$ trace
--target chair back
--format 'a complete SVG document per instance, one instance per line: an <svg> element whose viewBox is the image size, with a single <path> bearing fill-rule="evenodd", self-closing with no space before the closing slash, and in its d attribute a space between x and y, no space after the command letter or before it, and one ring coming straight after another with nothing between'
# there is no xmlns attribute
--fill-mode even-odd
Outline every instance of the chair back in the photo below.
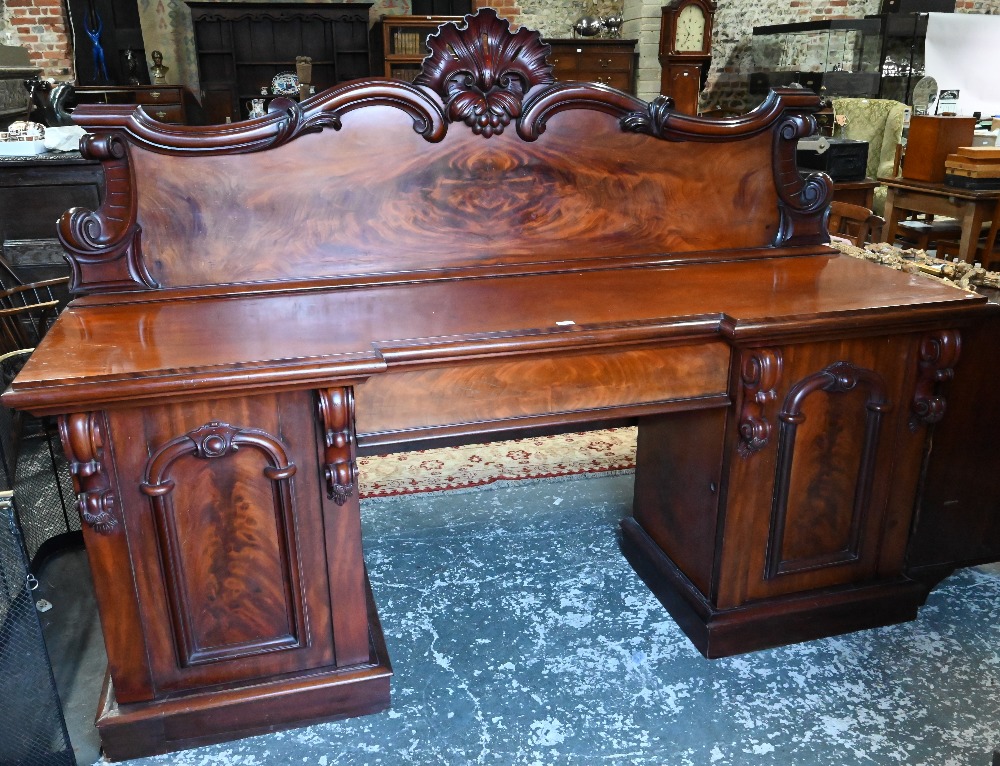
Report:
<svg viewBox="0 0 1000 766"><path fill-rule="evenodd" d="M881 235L881 228L885 222L882 218L863 206L835 201L831 203L831 210L828 225L829 234L850 240L856 246L861 247L867 242L871 241Z"/></svg>

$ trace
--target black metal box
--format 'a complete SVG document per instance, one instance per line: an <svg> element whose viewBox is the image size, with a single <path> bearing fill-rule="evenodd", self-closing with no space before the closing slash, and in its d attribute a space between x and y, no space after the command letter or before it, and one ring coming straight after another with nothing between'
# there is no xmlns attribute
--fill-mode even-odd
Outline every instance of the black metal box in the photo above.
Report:
<svg viewBox="0 0 1000 766"><path fill-rule="evenodd" d="M797 164L800 169L819 170L826 172L835 182L863 180L866 176L869 142L846 139L826 138L821 140L807 139L799 142L797 153Z"/></svg>

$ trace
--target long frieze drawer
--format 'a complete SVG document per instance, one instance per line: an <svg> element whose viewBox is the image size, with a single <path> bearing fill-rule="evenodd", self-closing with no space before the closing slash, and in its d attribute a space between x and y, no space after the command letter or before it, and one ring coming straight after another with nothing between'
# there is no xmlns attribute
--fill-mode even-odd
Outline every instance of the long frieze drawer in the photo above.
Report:
<svg viewBox="0 0 1000 766"><path fill-rule="evenodd" d="M548 414L611 410L646 404L726 395L730 349L723 342L694 345L609 351L601 353L534 356L488 360L443 367L391 372L374 376L356 388L356 424L359 435L536 417Z"/></svg>

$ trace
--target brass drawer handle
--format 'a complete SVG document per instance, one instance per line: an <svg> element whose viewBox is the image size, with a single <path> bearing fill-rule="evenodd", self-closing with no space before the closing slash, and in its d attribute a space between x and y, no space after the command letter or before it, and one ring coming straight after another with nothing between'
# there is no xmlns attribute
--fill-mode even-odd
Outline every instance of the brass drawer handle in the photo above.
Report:
<svg viewBox="0 0 1000 766"><path fill-rule="evenodd" d="M607 68L611 65L611 60L602 59L598 59L599 65L603 68Z"/></svg>
<svg viewBox="0 0 1000 766"><path fill-rule="evenodd" d="M159 111L155 113L155 114L158 119L162 121L167 117L167 112L161 111Z"/></svg>
<svg viewBox="0 0 1000 766"><path fill-rule="evenodd" d="M157 91L153 91L149 94L152 99L159 99L161 95L161 92Z"/></svg>

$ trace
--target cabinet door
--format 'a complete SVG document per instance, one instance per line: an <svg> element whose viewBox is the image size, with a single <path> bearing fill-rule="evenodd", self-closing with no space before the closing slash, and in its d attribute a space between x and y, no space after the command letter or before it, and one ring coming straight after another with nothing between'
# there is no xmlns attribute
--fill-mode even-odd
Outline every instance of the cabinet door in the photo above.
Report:
<svg viewBox="0 0 1000 766"><path fill-rule="evenodd" d="M356 525L331 524L352 540L330 540L327 527L327 501L321 490L320 450L314 394L304 391L251 397L192 402L108 413L108 417L139 604L152 681L158 693L205 685L250 679L334 664L336 656L329 576L336 562L327 561L327 546L352 558L346 604L364 602L363 569L360 560L360 533Z"/></svg>
<svg viewBox="0 0 1000 766"><path fill-rule="evenodd" d="M758 599L823 588L874 582L900 576L908 531L924 435L922 427L910 428L916 372L916 339L910 336L870 340L850 340L743 351L741 375L743 384L742 431L757 438L751 446L744 438L737 453L732 455L725 538L724 567L719 606L728 607Z"/></svg>

